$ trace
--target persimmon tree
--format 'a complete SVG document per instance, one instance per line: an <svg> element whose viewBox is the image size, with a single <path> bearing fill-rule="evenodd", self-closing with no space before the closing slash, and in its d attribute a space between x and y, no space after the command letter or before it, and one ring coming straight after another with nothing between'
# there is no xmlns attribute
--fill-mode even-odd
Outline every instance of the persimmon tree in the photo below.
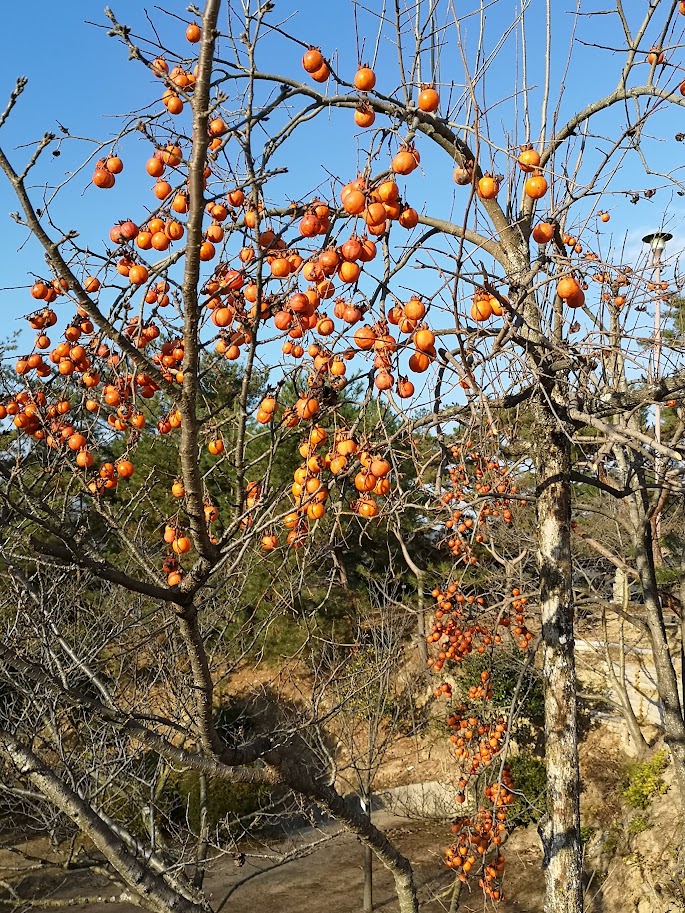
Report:
<svg viewBox="0 0 685 913"><path fill-rule="evenodd" d="M272 568L269 619L291 607L313 568L320 569L322 606L336 581L344 582L346 545L381 525L424 591L426 569L413 554L405 530L426 517L444 531L455 568L438 588L430 642L448 644L431 667L456 660L476 642L489 651L511 620L521 649L529 650L528 605L540 615L549 811L542 832L549 913L582 910L571 540L572 485L578 481L602 482L594 465L581 474L572 461L588 426L607 436L627 466L635 454L662 455L680 472L682 449L625 416L683 395L685 378L675 345L666 370L648 377L639 296L648 279L636 269L629 278L637 297L622 295L628 272L606 226L615 200L644 201L680 185L651 136L667 129L663 111L684 101L678 66L685 8L674 0L657 0L635 21L619 0L605 15L613 44L599 44L582 9L572 16L537 2L494 23L481 3L457 14L450 3L396 5L394 19L359 9L375 48L317 48L268 2L232 6L209 0L164 41L106 10L109 31L140 70L143 104L88 162L94 195L116 196L136 168L154 181L146 201L86 242L75 228L58 226L47 175L46 153L57 140L46 132L27 159L0 146L0 166L18 202L16 231L41 245L46 259L32 276L26 317L37 336L16 361L2 410L12 432L1 462L4 557L25 600L1 644L3 677L16 701L0 737L7 769L90 838L122 886L152 910L209 910L202 888L208 841L205 827L193 847L155 849L154 827L141 836L105 812L94 753L101 767L145 753L214 781L276 785L323 806L360 837L392 872L402 912L419 905L410 864L360 810L337 792L316 703L247 739L227 740L215 725L219 686L235 666L218 661L243 593L262 603L268 591L251 586L255 566ZM452 715L455 730L476 725L482 740L478 766L500 765L486 787L487 810L458 825L449 864L466 876L475 866L460 850L467 831L477 834L485 893L500 898L500 843L513 786L504 763L507 720L472 717L457 706ZM521 498L535 504L537 577L534 593L500 592L500 606L461 585L488 543L479 521L509 523ZM70 617L70 638L53 627L57 594L38 582L60 568L90 607L90 636ZM142 664L152 633L166 646L153 654L162 689L139 690L122 665L133 652ZM137 616L112 622L94 608L119 592L134 594ZM564 94L565 84L588 60L614 83ZM514 448L533 479L532 491L519 492L501 451ZM644 475L624 469L634 481L635 528L647 536ZM153 441L161 457L143 476L135 454ZM269 622L251 617L240 642L268 634ZM11 94L0 127L21 108L22 78ZM299 451L291 481L280 478L281 454ZM83 727L94 733L86 770L76 736ZM536 87L530 44L548 62ZM488 701L487 669L472 699ZM594 271L603 275L596 295L586 294ZM519 555L500 555L506 578ZM619 355L618 332L625 379L608 362ZM563 64L555 49L561 36L569 48ZM75 175L58 192L75 192Z"/></svg>

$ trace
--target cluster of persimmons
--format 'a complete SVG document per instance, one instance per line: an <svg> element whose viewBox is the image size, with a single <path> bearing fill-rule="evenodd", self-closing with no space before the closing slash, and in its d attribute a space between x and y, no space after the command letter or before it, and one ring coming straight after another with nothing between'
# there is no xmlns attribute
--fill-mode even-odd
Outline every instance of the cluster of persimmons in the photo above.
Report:
<svg viewBox="0 0 685 913"><path fill-rule="evenodd" d="M483 669L477 682L469 687L461 700L453 700L453 685L446 681L434 688L435 697L448 699L452 705L446 720L455 757L462 770L455 799L458 806L467 802L467 786L474 781L471 791L474 808L473 813L458 817L452 824L453 842L446 851L446 864L458 872L459 878L466 883L471 872L479 875L479 885L487 896L495 900L502 899L501 878L505 866L500 848L506 837L507 808L514 800L514 784L508 765L503 760L507 742L508 723L500 711L492 707L493 691L490 670ZM473 653L489 656L503 641L503 631L509 630L522 650L527 649L532 636L525 623L524 610L527 600L516 587L501 607L489 611L484 597L465 593L457 583L452 582L443 589L437 587L432 594L436 602L433 625L427 639L437 650L437 655L428 657L429 666L436 672L441 672L446 664L458 664ZM477 801L480 792L485 800Z"/></svg>
<svg viewBox="0 0 685 913"><path fill-rule="evenodd" d="M470 441L452 447L449 477L440 505L448 510L446 544L456 557L455 568L464 562L462 577L432 591L434 603L432 623L427 639L431 652L427 665L436 674L454 670L471 654L492 661L494 652L509 641L517 644L520 650L527 650L533 635L526 625L525 610L528 600L516 586L495 604L465 580L469 569L479 564L479 548L484 540L483 525L494 522L512 523L514 506L525 506L526 500L518 497L512 469L495 456L484 454ZM509 724L500 707L495 706L491 669L484 668L475 682L460 688L459 698L453 693L455 678L435 686L434 697L451 702L446 724L451 731L449 739L461 771L455 801L460 806L470 801L473 810L456 818L452 826L453 841L445 853L446 862L463 883L478 875L478 884L489 898L500 901L504 896L501 884L505 861L500 849L507 836L507 811L515 796L512 775L506 761Z"/></svg>

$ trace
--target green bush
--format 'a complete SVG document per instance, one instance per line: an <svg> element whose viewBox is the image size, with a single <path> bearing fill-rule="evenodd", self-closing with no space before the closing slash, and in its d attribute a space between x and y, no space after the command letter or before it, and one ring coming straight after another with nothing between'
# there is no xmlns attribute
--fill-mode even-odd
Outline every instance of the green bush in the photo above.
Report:
<svg viewBox="0 0 685 913"><path fill-rule="evenodd" d="M504 709L511 706L525 658L517 649L503 649L484 654L472 653L459 666L455 674L463 684L463 693L460 697L465 698L469 687L480 678L480 673L484 670L490 671L490 683L493 694L493 704ZM544 699L542 683L539 671L530 665L524 673L522 686L517 696L520 706L513 729L512 734L521 744L536 742L544 725Z"/></svg>
<svg viewBox="0 0 685 913"><path fill-rule="evenodd" d="M612 856L615 854L618 848L620 840L620 834L617 828L613 827L605 833L602 845L602 852L607 855Z"/></svg>
<svg viewBox="0 0 685 913"><path fill-rule="evenodd" d="M635 814L632 818L629 825L628 830L629 835L636 835L649 829L651 826L650 822L643 816L639 814Z"/></svg>
<svg viewBox="0 0 685 913"><path fill-rule="evenodd" d="M668 750L660 750L650 760L632 763L625 768L624 776L621 784L622 790L621 794L624 801L632 808L644 810L657 795L663 795L668 789L667 785L661 776L668 766L669 762Z"/></svg>
<svg viewBox="0 0 685 913"><path fill-rule="evenodd" d="M226 818L242 817L256 813L267 804L270 798L270 791L266 786L208 779L207 787L208 791L207 809L209 826L213 829ZM200 797L199 774L195 771L189 771L178 775L168 782L168 789L175 797L173 817L186 823L194 833L198 833L200 822Z"/></svg>
<svg viewBox="0 0 685 913"><path fill-rule="evenodd" d="M507 821L508 828L525 827L532 823L537 823L545 812L546 778L545 766L543 761L527 754L520 754L509 758L509 765L512 775L517 799L509 806L509 813Z"/></svg>
<svg viewBox="0 0 685 913"><path fill-rule="evenodd" d="M590 825L581 825L580 830L580 837L581 843L584 847L592 838L596 832L596 828Z"/></svg>

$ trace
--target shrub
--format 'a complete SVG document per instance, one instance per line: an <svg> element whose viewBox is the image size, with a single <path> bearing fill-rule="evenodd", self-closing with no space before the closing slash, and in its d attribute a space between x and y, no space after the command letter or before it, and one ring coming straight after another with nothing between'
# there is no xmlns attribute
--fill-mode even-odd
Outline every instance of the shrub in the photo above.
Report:
<svg viewBox="0 0 685 913"><path fill-rule="evenodd" d="M581 843L584 847L592 838L596 832L596 828L590 825L581 825L580 830L580 835Z"/></svg>
<svg viewBox="0 0 685 913"><path fill-rule="evenodd" d="M629 835L634 836L647 830L652 826L644 816L637 814L632 817L628 829Z"/></svg>
<svg viewBox="0 0 685 913"><path fill-rule="evenodd" d="M516 791L516 798L510 807L508 826L512 829L516 827L525 827L532 823L537 823L545 811L546 775L544 761L523 753L510 758L509 763Z"/></svg>
<svg viewBox="0 0 685 913"><path fill-rule="evenodd" d="M208 794L207 809L209 826L213 829L226 818L239 818L256 813L268 803L270 798L269 789L262 785L213 780L209 779L208 784ZM193 833L199 832L200 818L200 799L199 776L196 771L189 771L182 774L170 785L181 800L182 810L177 807L177 814L181 811Z"/></svg>
<svg viewBox="0 0 685 913"><path fill-rule="evenodd" d="M644 810L657 795L663 795L668 789L667 785L661 776L669 765L669 758L667 750L660 750L651 759L641 762L635 762L628 765L625 770L622 785L622 798L632 808Z"/></svg>
<svg viewBox="0 0 685 913"><path fill-rule="evenodd" d="M502 708L508 708L512 703L520 675L523 661L519 651L502 649L492 654L470 654L454 673L463 675L466 690L480 674L484 670L489 670L494 704ZM537 740L544 726L544 699L542 683L539 671L530 665L525 671L522 686L517 697L520 704L520 711L517 715L512 734L520 743L531 743Z"/></svg>

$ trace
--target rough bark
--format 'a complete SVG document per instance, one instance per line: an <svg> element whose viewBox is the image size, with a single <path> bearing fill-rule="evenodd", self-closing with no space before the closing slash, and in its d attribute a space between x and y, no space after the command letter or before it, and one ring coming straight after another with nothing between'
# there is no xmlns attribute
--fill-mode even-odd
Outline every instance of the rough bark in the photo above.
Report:
<svg viewBox="0 0 685 913"><path fill-rule="evenodd" d="M184 896L171 888L161 875L155 873L145 860L135 857L124 843L95 811L92 806L71 789L52 771L41 760L35 753L15 739L9 732L0 731L0 747L22 775L26 777L53 805L72 820L82 833L89 838L123 880L141 898L141 905L156 913L199 913L208 909L204 904Z"/></svg>
<svg viewBox="0 0 685 913"><path fill-rule="evenodd" d="M543 842L546 887L545 913L581 913L583 906L579 797L580 791L577 740L577 710L571 553L570 444L564 429L541 396L536 405L536 428L535 455L541 616L542 624L547 786L547 820L539 831Z"/></svg>
<svg viewBox="0 0 685 913"><path fill-rule="evenodd" d="M657 583L652 542L652 524L638 493L631 498L630 510L633 529L633 540L636 568L639 575L651 643L656 676L657 689L661 705L665 740L673 760L682 806L685 807L685 725L677 675L669 647Z"/></svg>
<svg viewBox="0 0 685 913"><path fill-rule="evenodd" d="M316 801L334 817L341 821L350 831L358 836L364 845L370 848L375 856L390 872L393 878L400 913L419 913L419 903L411 864L395 847L382 831L377 828L355 800L349 801L338 793L334 787L312 777L309 771L292 762L284 761L279 765L278 772L280 781L295 791Z"/></svg>

